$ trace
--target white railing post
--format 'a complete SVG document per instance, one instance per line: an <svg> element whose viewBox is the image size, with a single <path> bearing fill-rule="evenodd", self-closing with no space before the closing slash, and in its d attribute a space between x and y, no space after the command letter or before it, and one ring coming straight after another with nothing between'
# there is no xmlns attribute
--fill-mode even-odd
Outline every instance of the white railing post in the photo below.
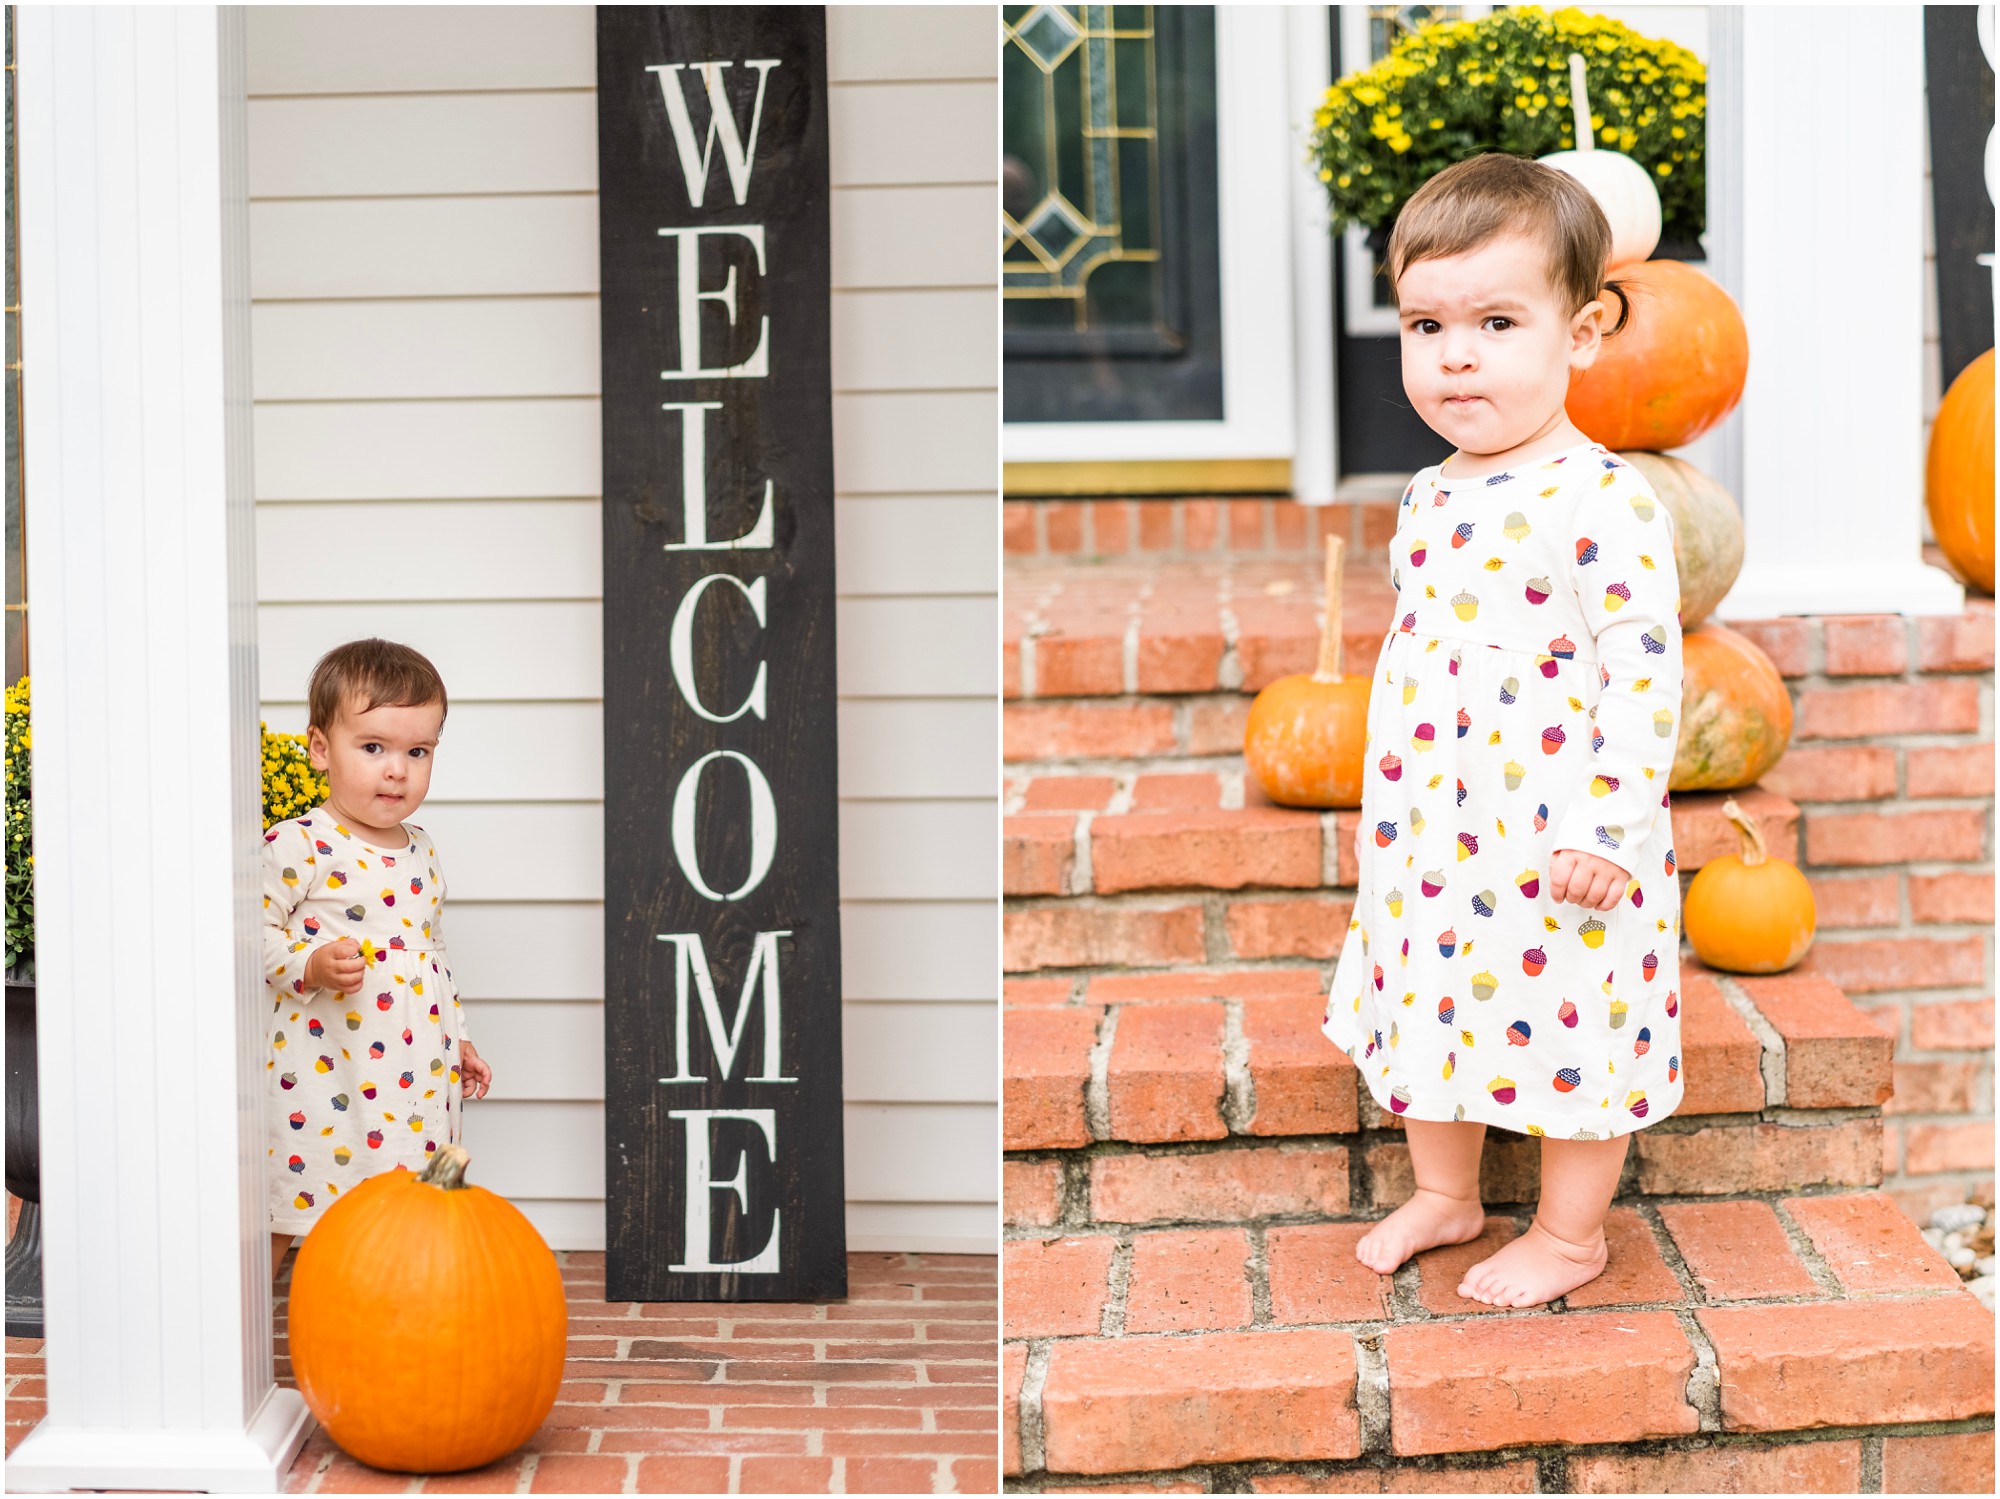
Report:
<svg viewBox="0 0 2000 1499"><path fill-rule="evenodd" d="M250 410L243 12L239 8L24 7L19 12L18 74L26 496L35 633L33 737L47 1416L7 1458L6 1485L16 1491L96 1488L276 1491L310 1424L298 1394L273 1384L256 882L260 821Z"/></svg>
<svg viewBox="0 0 2000 1499"><path fill-rule="evenodd" d="M1922 270L1923 37L1921 8L1902 6L1821 7L1804 26L1787 7L1741 6L1740 70L1732 96L1741 125L1711 121L1711 151L1737 151L1741 302L1749 336L1749 375L1740 413L1746 553L1739 579L1715 612L1724 620L1811 613L1953 614L1963 606L1963 587L1922 560Z"/></svg>

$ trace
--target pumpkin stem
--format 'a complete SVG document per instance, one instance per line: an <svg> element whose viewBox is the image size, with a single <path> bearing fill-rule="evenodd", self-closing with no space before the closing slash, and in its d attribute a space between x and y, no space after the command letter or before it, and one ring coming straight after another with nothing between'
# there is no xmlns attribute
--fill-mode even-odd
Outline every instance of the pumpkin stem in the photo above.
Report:
<svg viewBox="0 0 2000 1499"><path fill-rule="evenodd" d="M1572 94L1576 147L1577 151L1590 151L1596 147L1588 107L1584 73L1585 61L1581 53L1572 51L1568 59Z"/></svg>
<svg viewBox="0 0 2000 1499"><path fill-rule="evenodd" d="M1326 544L1325 568L1326 610L1314 680L1322 683L1341 681L1342 647L1341 630L1344 539L1329 534Z"/></svg>
<svg viewBox="0 0 2000 1499"><path fill-rule="evenodd" d="M1767 861L1769 855L1756 820L1739 806L1734 797L1725 798L1722 808L1723 813L1739 830L1745 840L1741 861L1745 867L1755 867Z"/></svg>
<svg viewBox="0 0 2000 1499"><path fill-rule="evenodd" d="M467 1185L463 1179L465 1169L469 1163L469 1155L461 1146L449 1143L439 1147L419 1175L418 1180L448 1190L464 1189Z"/></svg>

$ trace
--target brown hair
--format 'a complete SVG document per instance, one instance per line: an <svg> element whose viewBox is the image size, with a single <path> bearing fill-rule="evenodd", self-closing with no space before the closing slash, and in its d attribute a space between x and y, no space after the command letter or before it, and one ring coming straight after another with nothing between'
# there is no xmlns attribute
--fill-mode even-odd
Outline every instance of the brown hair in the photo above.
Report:
<svg viewBox="0 0 2000 1499"><path fill-rule="evenodd" d="M1573 177L1541 163L1499 152L1487 152L1456 163L1431 176L1404 204L1390 236L1385 259L1392 292L1404 271L1416 261L1460 255L1510 231L1524 234L1544 248L1551 284L1569 316L1608 291L1619 298L1622 313L1606 337L1623 329L1630 315L1630 301L1622 284L1604 279L1612 242L1611 228L1593 194Z"/></svg>
<svg viewBox="0 0 2000 1499"><path fill-rule="evenodd" d="M434 703L448 711L448 703L442 678L427 657L407 646L377 638L347 642L328 651L316 663L308 684L309 725L329 734L345 702L352 696L361 700L358 712L367 712L380 705L425 706Z"/></svg>

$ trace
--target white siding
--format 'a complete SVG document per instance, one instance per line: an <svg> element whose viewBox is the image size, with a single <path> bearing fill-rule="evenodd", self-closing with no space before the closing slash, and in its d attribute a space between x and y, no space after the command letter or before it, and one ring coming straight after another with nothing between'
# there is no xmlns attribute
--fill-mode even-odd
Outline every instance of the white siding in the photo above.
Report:
<svg viewBox="0 0 2000 1499"><path fill-rule="evenodd" d="M444 673L453 701L431 798L417 819L436 833L453 889L448 922L474 1028L500 1087L468 1113L482 1181L516 1200L557 1247L601 1247L603 962L599 392L593 10L587 7L252 7L250 15L250 158L261 694L273 729L301 730L305 678L319 652L357 634L381 634L422 648ZM991 234L997 155L997 55L988 8L829 7L845 1119L850 1241L855 1247L993 1251L997 1240L997 317ZM534 865L498 858L503 832L547 850Z"/></svg>

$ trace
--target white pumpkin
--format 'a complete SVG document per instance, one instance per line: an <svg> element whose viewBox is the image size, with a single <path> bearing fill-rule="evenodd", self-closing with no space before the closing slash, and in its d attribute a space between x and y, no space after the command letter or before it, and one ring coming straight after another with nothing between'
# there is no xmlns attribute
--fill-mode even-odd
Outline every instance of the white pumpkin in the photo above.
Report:
<svg viewBox="0 0 2000 1499"><path fill-rule="evenodd" d="M1613 243L1608 265L1611 269L1648 260L1659 243L1662 224L1662 213L1657 189L1644 167L1624 153L1596 148L1593 142L1581 54L1573 53L1569 56L1577 149L1555 152L1538 159L1541 163L1571 175L1589 190L1602 208L1612 232Z"/></svg>

